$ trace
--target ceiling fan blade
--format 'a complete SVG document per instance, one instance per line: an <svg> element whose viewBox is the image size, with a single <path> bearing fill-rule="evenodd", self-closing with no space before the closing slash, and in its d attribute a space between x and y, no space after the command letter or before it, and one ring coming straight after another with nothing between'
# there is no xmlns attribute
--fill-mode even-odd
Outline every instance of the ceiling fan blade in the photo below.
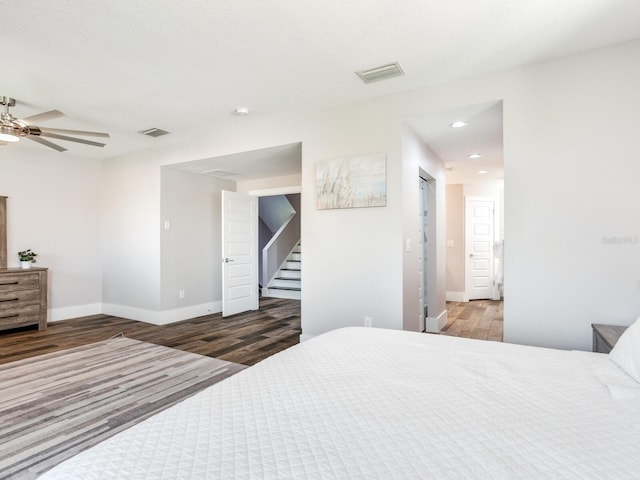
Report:
<svg viewBox="0 0 640 480"><path fill-rule="evenodd" d="M64 116L64 114L57 110L48 111L20 119L28 124L30 124L45 121L57 118Z"/></svg>
<svg viewBox="0 0 640 480"><path fill-rule="evenodd" d="M87 131L64 129L48 128L40 127L42 132L50 133L65 134L82 135L99 137L110 138L110 135L107 133Z"/></svg>
<svg viewBox="0 0 640 480"><path fill-rule="evenodd" d="M101 143L87 140L53 133L43 132L39 135L45 137L68 141L89 145L101 147L105 147L105 143Z"/></svg>
<svg viewBox="0 0 640 480"><path fill-rule="evenodd" d="M63 152L67 150L66 148L62 147L51 142L47 140L41 138L37 136L27 136L26 138L33 141L41 144L48 147L56 150L60 152Z"/></svg>

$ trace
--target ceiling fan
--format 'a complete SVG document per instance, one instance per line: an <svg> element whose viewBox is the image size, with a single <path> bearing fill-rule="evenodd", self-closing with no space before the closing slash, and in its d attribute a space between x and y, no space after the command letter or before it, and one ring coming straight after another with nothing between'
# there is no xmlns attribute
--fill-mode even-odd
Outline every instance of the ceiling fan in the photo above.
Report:
<svg viewBox="0 0 640 480"><path fill-rule="evenodd" d="M110 138L109 134L98 132L40 127L33 124L35 122L41 122L65 116L63 113L57 110L53 110L30 116L20 119L14 117L9 111L9 107L15 106L15 99L5 96L0 96L0 105L4 106L4 110L0 115L0 145L16 142L21 138L25 138L61 152L68 150L42 137L74 142L89 145L100 147L105 147L104 143L97 142L69 136L69 134L74 135L99 137Z"/></svg>

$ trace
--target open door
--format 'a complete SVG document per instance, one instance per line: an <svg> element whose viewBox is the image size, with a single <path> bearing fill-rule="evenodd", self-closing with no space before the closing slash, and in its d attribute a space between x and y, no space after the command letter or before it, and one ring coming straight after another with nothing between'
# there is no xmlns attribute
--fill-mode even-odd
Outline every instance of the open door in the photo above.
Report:
<svg viewBox="0 0 640 480"><path fill-rule="evenodd" d="M222 190L222 253L223 257L222 280L222 315L227 316L259 308L258 293L258 237L257 233L258 219L258 197Z"/></svg>

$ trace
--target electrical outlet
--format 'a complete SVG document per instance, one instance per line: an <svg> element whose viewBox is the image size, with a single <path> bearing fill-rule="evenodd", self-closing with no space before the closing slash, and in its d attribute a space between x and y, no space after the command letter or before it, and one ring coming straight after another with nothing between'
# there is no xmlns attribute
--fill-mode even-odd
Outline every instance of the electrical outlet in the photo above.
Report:
<svg viewBox="0 0 640 480"><path fill-rule="evenodd" d="M179 293L179 299L184 299L185 297L185 290L180 290Z"/></svg>
<svg viewBox="0 0 640 480"><path fill-rule="evenodd" d="M364 326L367 327L372 327L372 317L369 316L365 316L364 319Z"/></svg>

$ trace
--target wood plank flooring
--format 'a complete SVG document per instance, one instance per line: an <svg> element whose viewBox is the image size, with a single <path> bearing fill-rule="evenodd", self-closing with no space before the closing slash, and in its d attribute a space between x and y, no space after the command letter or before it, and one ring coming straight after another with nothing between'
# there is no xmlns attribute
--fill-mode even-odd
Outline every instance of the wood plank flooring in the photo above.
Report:
<svg viewBox="0 0 640 480"><path fill-rule="evenodd" d="M246 365L252 365L265 358L298 343L301 330L300 321L300 302L296 300L261 298L260 310L223 318L221 314L209 315L162 326L158 326L107 315L98 315L50 323L47 330L39 331L31 327L0 332L0 364L107 339L122 332L126 337L192 352ZM458 302L447 302L448 322L441 333L446 335L497 341L503 341L503 301L478 300L466 303Z"/></svg>
<svg viewBox="0 0 640 480"><path fill-rule="evenodd" d="M447 307L448 321L441 333L445 335L460 337L489 340L503 342L503 301L483 300L476 300L469 302L447 302Z"/></svg>
<svg viewBox="0 0 640 480"><path fill-rule="evenodd" d="M221 314L209 315L167 325L158 326L107 315L98 315L49 323L47 330L39 331L31 327L0 332L0 364L104 340L121 332L126 337L247 365L252 365L265 358L298 343L301 331L300 318L300 302L296 300L269 298L261 298L259 310L222 318Z"/></svg>

